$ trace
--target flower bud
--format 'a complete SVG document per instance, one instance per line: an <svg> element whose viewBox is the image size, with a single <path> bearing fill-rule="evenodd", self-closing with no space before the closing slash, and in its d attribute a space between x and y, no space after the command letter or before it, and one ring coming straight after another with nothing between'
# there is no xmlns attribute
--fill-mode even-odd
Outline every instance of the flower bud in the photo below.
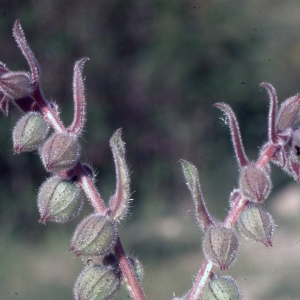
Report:
<svg viewBox="0 0 300 300"><path fill-rule="evenodd" d="M1 74L0 81L0 90L7 96L12 99L16 99L21 98L27 95L30 95L33 91L33 87L32 82L29 76L26 72L18 72L8 71L8 72Z"/></svg>
<svg viewBox="0 0 300 300"><path fill-rule="evenodd" d="M105 255L111 250L114 245L116 241L117 235L117 231L115 223L106 217L99 214L92 214L87 217L80 223L76 229L72 238L71 244L70 251L74 252L76 256L85 255Z"/></svg>
<svg viewBox="0 0 300 300"><path fill-rule="evenodd" d="M18 153L28 151L32 151L38 149L46 138L49 131L49 126L47 122L42 118L40 114L32 112L29 112L20 119L14 128L13 133L13 148L15 153Z"/></svg>
<svg viewBox="0 0 300 300"><path fill-rule="evenodd" d="M223 276L225 277L221 277L210 280L206 286L203 291L202 300L239 300L241 299L241 295L239 291L238 287L236 283L232 278L228 276Z"/></svg>
<svg viewBox="0 0 300 300"><path fill-rule="evenodd" d="M250 207L245 208L242 212L237 222L237 226L241 233L248 239L252 240L252 241L261 243L268 247L273 245L271 239L273 234L274 228L274 222L272 216L267 212L260 207L256 205L250 205Z"/></svg>
<svg viewBox="0 0 300 300"><path fill-rule="evenodd" d="M47 171L56 173L65 169L70 169L75 166L76 163L79 158L79 153L80 147L76 136L71 134L61 133L54 133L44 144L41 150L41 156L43 164Z"/></svg>
<svg viewBox="0 0 300 300"><path fill-rule="evenodd" d="M85 195L82 189L76 184L61 178L54 176L46 180L41 187L38 196L38 207L41 217L40 221L45 224L47 220L59 223L64 223L68 221L74 217L78 215L83 205L83 200L85 199Z"/></svg>
<svg viewBox="0 0 300 300"><path fill-rule="evenodd" d="M250 166L243 167L241 171L240 178L239 182L240 188L246 198L253 202L263 202L268 196L270 192L271 188L271 181L269 176L263 169L259 168L254 165L248 165Z"/></svg>
<svg viewBox="0 0 300 300"><path fill-rule="evenodd" d="M239 249L239 243L236 235L233 230L222 226L218 226L214 227L209 227L205 233L205 236L203 242L203 248L206 258L214 263L219 266L221 270L226 270L233 263L237 256Z"/></svg>
<svg viewBox="0 0 300 300"><path fill-rule="evenodd" d="M299 117L300 105L300 95L298 94L294 96L287 99L282 103L277 115L276 124L277 130L278 132L282 132L288 128L294 126L294 125L297 121Z"/></svg>
<svg viewBox="0 0 300 300"><path fill-rule="evenodd" d="M120 287L120 281L118 277L114 272L112 268L100 265L93 265L83 270L79 276L75 284L74 291L74 296L76 300L109 300L114 298L118 291Z"/></svg>

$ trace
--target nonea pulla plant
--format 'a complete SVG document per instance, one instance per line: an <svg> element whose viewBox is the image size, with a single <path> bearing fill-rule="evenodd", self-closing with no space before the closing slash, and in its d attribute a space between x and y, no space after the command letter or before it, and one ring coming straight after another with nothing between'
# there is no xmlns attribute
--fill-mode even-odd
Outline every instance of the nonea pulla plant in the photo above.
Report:
<svg viewBox="0 0 300 300"><path fill-rule="evenodd" d="M131 199L129 171L125 156L126 152L120 129L115 132L109 142L115 166L116 176L116 189L106 205L95 186L95 175L91 166L81 162L79 138L82 134L85 118L85 95L82 75L83 67L88 58L83 58L75 62L73 80L74 117L69 127L64 126L59 117L57 107L43 96L40 84L40 69L36 59L27 42L18 19L13 26L13 35L29 66L30 72L9 70L4 63L0 62L0 108L6 117L11 103L19 108L24 113L13 129L13 150L16 155L22 152L34 151L38 153L45 168L51 175L41 186L37 198L37 204L40 215L40 222L44 224L48 222L65 223L79 215L84 202L90 202L95 212L82 218L74 232L69 250L82 259L84 266L75 283L73 296L77 300L107 300L115 298L122 285L126 287L131 298L135 300L143 300L147 299L142 287L142 281L144 274L141 262L137 259L126 255L118 232L118 224L126 218ZM267 82L260 85L267 90L270 100L268 122L268 141L261 146L258 159L250 162L244 149L237 119L230 106L224 103L218 103L214 105L224 113L230 130L233 146L239 169L238 188L232 191L229 198L229 212L224 221L215 219L207 209L201 187L197 168L191 163L185 160L180 160L185 180L194 202L196 220L204 235L202 246L205 259L191 287L184 296L172 300L237 300L242 299L242 293L234 279L224 274L217 275L218 270L222 273L232 266L238 256L240 246L239 239L240 234L247 239L266 247L272 246L272 239L274 232L274 222L272 217L262 206L272 190L270 162L277 165L296 180L300 182L300 129L298 125L300 110L300 94L284 100L279 108L275 88Z"/></svg>

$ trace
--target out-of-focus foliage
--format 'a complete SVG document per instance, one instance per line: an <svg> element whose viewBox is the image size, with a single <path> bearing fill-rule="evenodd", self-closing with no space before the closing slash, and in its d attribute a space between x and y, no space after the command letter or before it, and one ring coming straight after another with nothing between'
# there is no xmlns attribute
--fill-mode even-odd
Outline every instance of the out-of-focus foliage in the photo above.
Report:
<svg viewBox="0 0 300 300"><path fill-rule="evenodd" d="M263 81L272 82L278 90L279 99L289 97L300 91L299 83L300 45L299 28L300 24L298 0L275 1L203 0L103 0L99 1L59 0L2 0L0 7L0 58L11 70L28 70L26 63L12 37L11 31L14 20L19 18L28 40L41 66L42 72L42 85L47 99L56 101L61 109L61 115L66 124L71 123L73 110L72 95L72 75L74 62L85 55L91 59L84 68L87 102L87 121L82 141L82 159L92 163L98 172L98 187L107 200L114 190L115 176L108 140L117 128L122 127L131 171L133 198L131 221L180 214L183 218L192 205L178 162L181 158L189 160L199 168L205 198L213 215L223 217L226 213L229 194L237 180L237 165L234 158L228 130L219 119L220 112L212 107L213 103L223 101L231 105L235 111L239 120L247 154L255 160L258 148L267 138L267 94L257 86ZM32 240L40 240L43 233L52 229L37 224L38 216L36 204L37 190L47 176L37 155L33 154L12 155L11 128L20 115L16 110L7 118L1 115L0 130L0 184L1 190L0 213L0 225L19 236L23 235ZM283 182L293 180L275 172L274 187L279 187ZM153 253L158 257L171 249L164 248L163 240ZM68 228L75 229L73 222Z"/></svg>

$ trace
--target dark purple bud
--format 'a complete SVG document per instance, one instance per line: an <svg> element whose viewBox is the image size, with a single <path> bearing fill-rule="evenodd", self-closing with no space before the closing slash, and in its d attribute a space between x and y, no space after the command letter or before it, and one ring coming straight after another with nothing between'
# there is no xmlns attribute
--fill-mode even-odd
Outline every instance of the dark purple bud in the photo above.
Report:
<svg viewBox="0 0 300 300"><path fill-rule="evenodd" d="M21 98L27 95L30 95L33 91L33 87L30 76L25 72L14 72L10 71L5 73L0 76L0 90L8 97L12 99L16 99Z"/></svg>

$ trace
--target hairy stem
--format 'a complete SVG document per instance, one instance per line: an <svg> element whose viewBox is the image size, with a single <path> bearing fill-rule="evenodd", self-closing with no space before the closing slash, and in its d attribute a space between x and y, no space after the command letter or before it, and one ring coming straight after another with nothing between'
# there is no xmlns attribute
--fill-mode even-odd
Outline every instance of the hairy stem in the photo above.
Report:
<svg viewBox="0 0 300 300"><path fill-rule="evenodd" d="M199 299L202 294L203 289L213 269L213 263L207 259L199 272L191 290L190 291L186 299L187 300L194 300ZM228 228L233 228L236 221L239 217L244 207L248 200L240 194L235 201L224 222L223 221L223 225ZM273 154L277 147L273 144L269 144L264 150L261 154L256 163L256 165L262 168L270 161Z"/></svg>
<svg viewBox="0 0 300 300"><path fill-rule="evenodd" d="M127 258L119 237L118 236L117 242L114 248L116 257L117 257L121 269L126 281L126 287L130 294L133 299L138 300L146 300L146 297L138 279L137 278Z"/></svg>

